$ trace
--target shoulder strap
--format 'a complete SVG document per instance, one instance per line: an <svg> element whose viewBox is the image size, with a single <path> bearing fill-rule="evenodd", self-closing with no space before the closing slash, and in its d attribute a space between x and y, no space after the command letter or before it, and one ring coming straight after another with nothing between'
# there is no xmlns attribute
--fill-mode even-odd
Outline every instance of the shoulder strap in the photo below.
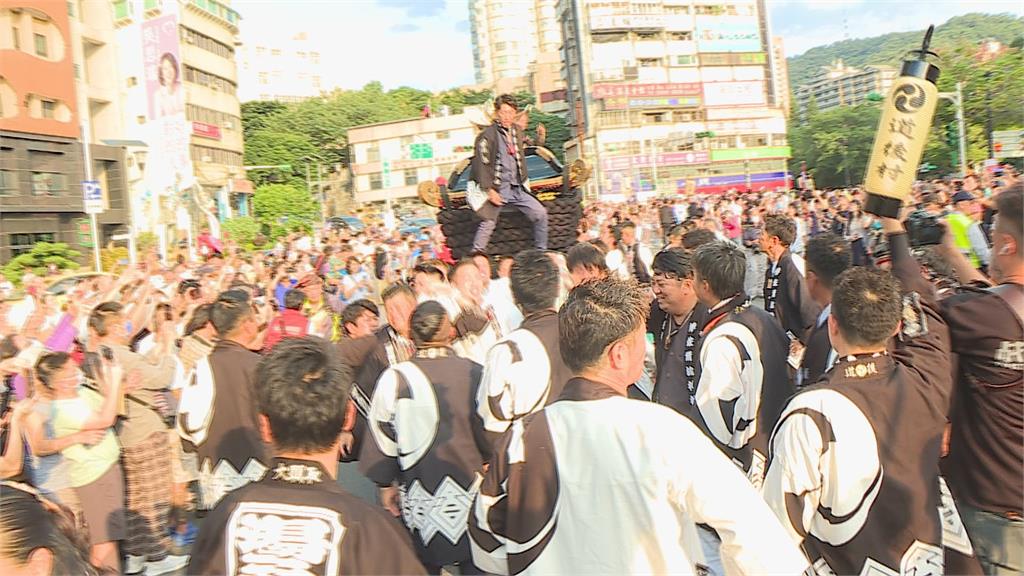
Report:
<svg viewBox="0 0 1024 576"><path fill-rule="evenodd" d="M1010 308L1015 315L1019 323L1024 327L1024 292L1018 284L1002 284L988 289L990 293L994 294L1004 301Z"/></svg>

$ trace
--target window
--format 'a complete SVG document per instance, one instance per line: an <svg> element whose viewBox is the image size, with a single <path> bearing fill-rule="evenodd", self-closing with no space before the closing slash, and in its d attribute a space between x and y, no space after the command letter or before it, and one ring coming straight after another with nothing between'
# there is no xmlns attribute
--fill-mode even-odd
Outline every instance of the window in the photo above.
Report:
<svg viewBox="0 0 1024 576"><path fill-rule="evenodd" d="M319 89L321 86L321 77L319 76L313 76L312 82L314 87L315 88Z"/></svg>
<svg viewBox="0 0 1024 576"><path fill-rule="evenodd" d="M183 65L185 79L186 81L230 94L235 94L236 88L236 84L230 80L195 68L191 66Z"/></svg>
<svg viewBox="0 0 1024 576"><path fill-rule="evenodd" d="M51 119L55 119L56 102L49 100L41 100L41 113L43 118Z"/></svg>
<svg viewBox="0 0 1024 576"><path fill-rule="evenodd" d="M414 186L418 184L418 178L417 171L413 169L405 170L404 175L404 182L406 186Z"/></svg>
<svg viewBox="0 0 1024 576"><path fill-rule="evenodd" d="M241 125L241 119L237 116L192 104L186 104L186 116L189 121L195 121L213 125L217 125L228 130L238 130Z"/></svg>
<svg viewBox="0 0 1024 576"><path fill-rule="evenodd" d="M669 39L673 41L692 41L692 32L688 31L683 32L669 32Z"/></svg>
<svg viewBox="0 0 1024 576"><path fill-rule="evenodd" d="M449 139L450 136L449 131L440 131L436 133L436 138L439 140L444 140Z"/></svg>
<svg viewBox="0 0 1024 576"><path fill-rule="evenodd" d="M34 246L37 242L45 242L54 243L56 234L52 233L21 233L8 235L9 239L9 247L13 256L15 256L31 251Z"/></svg>
<svg viewBox="0 0 1024 576"><path fill-rule="evenodd" d="M36 33L34 34L35 52L37 56L44 57L48 57L48 48L47 39L45 35Z"/></svg>
<svg viewBox="0 0 1024 576"><path fill-rule="evenodd" d="M378 145L372 145L367 148L367 163L380 162L380 151Z"/></svg>
<svg viewBox="0 0 1024 576"><path fill-rule="evenodd" d="M498 52L506 50L506 42L496 42L494 46L494 51Z"/></svg>
<svg viewBox="0 0 1024 576"><path fill-rule="evenodd" d="M67 176L60 173L32 172L32 189L33 195L40 196L55 196L67 190Z"/></svg>
<svg viewBox="0 0 1024 576"><path fill-rule="evenodd" d="M675 64L678 66L696 66L696 55L677 55L675 58Z"/></svg>
<svg viewBox="0 0 1024 576"><path fill-rule="evenodd" d="M274 56L280 56L281 54L281 50L279 49L272 49L271 51L271 55Z"/></svg>
<svg viewBox="0 0 1024 576"><path fill-rule="evenodd" d="M637 60L640 67L660 67L662 64L660 58L641 58Z"/></svg>
<svg viewBox="0 0 1024 576"><path fill-rule="evenodd" d="M496 58L495 62L497 63L495 64L502 65L507 64L508 60L508 57L503 55Z"/></svg>
<svg viewBox="0 0 1024 576"><path fill-rule="evenodd" d="M258 80L260 84L268 84L269 80L267 72L260 72L258 75Z"/></svg>
<svg viewBox="0 0 1024 576"><path fill-rule="evenodd" d="M370 190L378 190L382 188L382 175L379 171L375 173L371 173L369 176Z"/></svg>
<svg viewBox="0 0 1024 576"><path fill-rule="evenodd" d="M180 30L180 37L184 42L195 45L202 49L221 57L231 59L234 54L234 48L215 39L206 35L181 25ZM257 48L257 54L261 54L262 48Z"/></svg>
<svg viewBox="0 0 1024 576"><path fill-rule="evenodd" d="M401 137L400 138L400 145L404 148L412 144L413 140L412 136L403 136Z"/></svg>
<svg viewBox="0 0 1024 576"><path fill-rule="evenodd" d="M194 162L199 162L232 166L243 166L242 154L235 151L212 147L196 145L191 145L191 157Z"/></svg>
<svg viewBox="0 0 1024 576"><path fill-rule="evenodd" d="M17 194L17 183L16 174L13 172L5 170L0 170L0 196L7 196Z"/></svg>

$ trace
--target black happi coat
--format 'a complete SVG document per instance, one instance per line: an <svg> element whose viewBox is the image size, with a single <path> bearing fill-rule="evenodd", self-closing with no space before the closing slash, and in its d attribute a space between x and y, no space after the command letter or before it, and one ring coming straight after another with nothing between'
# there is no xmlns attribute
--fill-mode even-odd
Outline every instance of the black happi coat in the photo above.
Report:
<svg viewBox="0 0 1024 576"><path fill-rule="evenodd" d="M781 255L775 273L770 261L766 271L763 292L765 310L773 314L778 320L784 331L790 334L802 343L806 345L806 337L816 321L821 309L810 296L803 277L793 261L791 253L787 250Z"/></svg>
<svg viewBox="0 0 1024 576"><path fill-rule="evenodd" d="M397 481L402 493L402 516L424 564L438 566L469 561L471 556L466 531L471 503L482 478L485 443L482 422L475 412L475 397L481 377L481 365L457 356L450 348L420 349L412 359L389 367L380 378L372 399L368 421L370 436L363 445L360 457L360 469L379 486L388 486Z"/></svg>
<svg viewBox="0 0 1024 576"><path fill-rule="evenodd" d="M219 575L300 573L327 576L374 574L381 575L426 574L401 526L382 509L372 506L345 492L318 463L312 461L277 458L263 480L239 489L224 498L205 520L191 552L187 574Z"/></svg>
<svg viewBox="0 0 1024 576"><path fill-rule="evenodd" d="M949 338L946 324L938 313L929 284L922 278L909 251L905 234L889 236L893 252L893 270L906 292L904 314L905 326L914 326L914 334L905 331L899 343L888 352L842 358L817 384L804 389L789 402L772 436L770 461L763 494L781 521L802 543L817 573L854 574L864 573L941 574L944 566L939 468L939 454L951 392Z"/></svg>

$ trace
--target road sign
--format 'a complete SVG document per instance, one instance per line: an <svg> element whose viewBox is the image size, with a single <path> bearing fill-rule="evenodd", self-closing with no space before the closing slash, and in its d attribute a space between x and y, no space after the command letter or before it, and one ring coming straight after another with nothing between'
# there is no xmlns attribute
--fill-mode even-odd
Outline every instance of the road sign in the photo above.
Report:
<svg viewBox="0 0 1024 576"><path fill-rule="evenodd" d="M992 136L996 158L1005 158L1024 157L1024 130L1005 130L1001 131L993 131Z"/></svg>
<svg viewBox="0 0 1024 576"><path fill-rule="evenodd" d="M82 181L84 203L85 213L90 214L99 214L104 211L101 184L97 181Z"/></svg>

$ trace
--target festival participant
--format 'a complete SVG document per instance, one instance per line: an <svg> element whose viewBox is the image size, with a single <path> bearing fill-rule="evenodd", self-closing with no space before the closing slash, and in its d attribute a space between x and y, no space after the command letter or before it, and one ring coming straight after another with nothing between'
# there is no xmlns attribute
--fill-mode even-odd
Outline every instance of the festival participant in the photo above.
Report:
<svg viewBox="0 0 1024 576"><path fill-rule="evenodd" d="M805 339L806 345L796 383L797 387L813 384L834 364L838 357L832 347L827 326L827 322L831 312L832 291L835 279L852 265L852 256L850 244L844 239L831 233L824 233L809 239L806 249L806 284L810 295L822 310L814 325Z"/></svg>
<svg viewBox="0 0 1024 576"><path fill-rule="evenodd" d="M763 495L793 539L808 553L816 572L842 574L874 573L943 573L943 524L940 512L939 456L952 387L949 333L935 303L933 290L910 253L908 240L899 221L883 219L892 253L892 274L856 266L837 277L827 329L840 360L817 384L801 391L788 404L771 438L771 455Z"/></svg>
<svg viewBox="0 0 1024 576"><path fill-rule="evenodd" d="M455 565L472 572L472 561L466 529L472 498L478 487L484 463L482 423L473 410L473 395L480 383L481 366L469 360L456 356L451 346L454 328L444 307L434 300L418 304L411 318L411 333L417 349L411 360L390 366L380 377L371 404L368 421L373 440L364 444L359 468L381 488L381 504L395 516L401 516L410 532L420 558L431 573L440 573L442 567Z"/></svg>
<svg viewBox="0 0 1024 576"><path fill-rule="evenodd" d="M951 423L949 454L944 465L944 472L968 530L975 552L986 574L1012 574L1024 571L1021 543L1024 538L1024 485L1019 481L1024 475L1024 413L1020 410L1024 397L1024 226L1024 184L1018 182L995 196L994 205L997 212L992 230L993 247L991 269L996 286L990 288L948 233L940 252L954 267L964 287L961 292L942 301L941 312L949 326L953 351L958 359Z"/></svg>
<svg viewBox="0 0 1024 576"><path fill-rule="evenodd" d="M695 288L691 255L682 248L671 248L659 252L654 258L652 287L658 308L664 313L661 322L654 330L656 376L651 399L682 413L689 409L690 389L694 383L692 373L699 344L700 328L704 325L708 312L707 306L699 302ZM687 372L687 361L690 367Z"/></svg>
<svg viewBox="0 0 1024 576"><path fill-rule="evenodd" d="M511 273L511 288L514 301L525 317L519 328L495 344L489 351L483 372L483 377L476 401L477 410L492 441L516 421L540 409L558 398L571 373L562 358L559 347L556 302L559 292L559 271L547 254L536 250L522 251L516 256Z"/></svg>
<svg viewBox="0 0 1024 576"><path fill-rule="evenodd" d="M618 248L623 254L622 266L624 267L626 276L633 278L638 282L645 285L650 284L651 278L651 265L653 257L649 248L640 244L637 237L637 225L631 221L626 221L619 228L621 239Z"/></svg>
<svg viewBox="0 0 1024 576"><path fill-rule="evenodd" d="M634 283L605 279L583 283L572 291L559 313L560 354L576 376L564 387L560 399L509 429L499 443L471 512L469 528L475 565L491 574L588 574L677 573L800 574L808 564L742 474L690 422L660 405L625 398L626 389L641 376L645 353L646 297ZM723 566L709 566L697 534L697 524L707 524L722 533Z"/></svg>
<svg viewBox="0 0 1024 576"><path fill-rule="evenodd" d="M473 241L473 252L484 253L496 225L503 205L513 206L520 210L533 225L533 238L535 247L542 250L547 249L548 217L546 210L530 192L522 132L513 125L519 107L512 95L504 94L495 99L494 106L497 119L476 137L475 152L471 166L471 180L487 198L476 210L481 219Z"/></svg>
<svg viewBox="0 0 1024 576"><path fill-rule="evenodd" d="M209 575L311 573L347 575L366 574L425 574L404 532L385 513L345 492L334 480L339 441L352 375L342 368L327 342L313 337L284 340L258 365L253 389L261 439L273 448L275 458L263 479L238 489L223 499L205 520L193 549L187 573Z"/></svg>
<svg viewBox="0 0 1024 576"><path fill-rule="evenodd" d="M808 332L814 325L821 310L808 294L805 281L790 252L789 248L795 238L796 229L793 221L785 216L777 215L770 215L766 218L760 241L761 250L768 256L771 266L766 270L763 293L765 310L776 317L783 329L791 338L805 345Z"/></svg>
<svg viewBox="0 0 1024 576"><path fill-rule="evenodd" d="M575 244L569 251L566 257L568 269L575 287L587 280L606 278L610 273L606 261L606 257L604 252L594 244L587 242Z"/></svg>
<svg viewBox="0 0 1024 576"><path fill-rule="evenodd" d="M212 352L207 356L196 361L195 374L182 389L177 425L187 450L198 453L200 508L211 510L228 492L262 477L271 461L259 433L253 401L253 385L260 356L251 350L259 347L260 330L258 317L247 294L239 289L221 293L210 309L210 321L216 330L218 339Z"/></svg>

